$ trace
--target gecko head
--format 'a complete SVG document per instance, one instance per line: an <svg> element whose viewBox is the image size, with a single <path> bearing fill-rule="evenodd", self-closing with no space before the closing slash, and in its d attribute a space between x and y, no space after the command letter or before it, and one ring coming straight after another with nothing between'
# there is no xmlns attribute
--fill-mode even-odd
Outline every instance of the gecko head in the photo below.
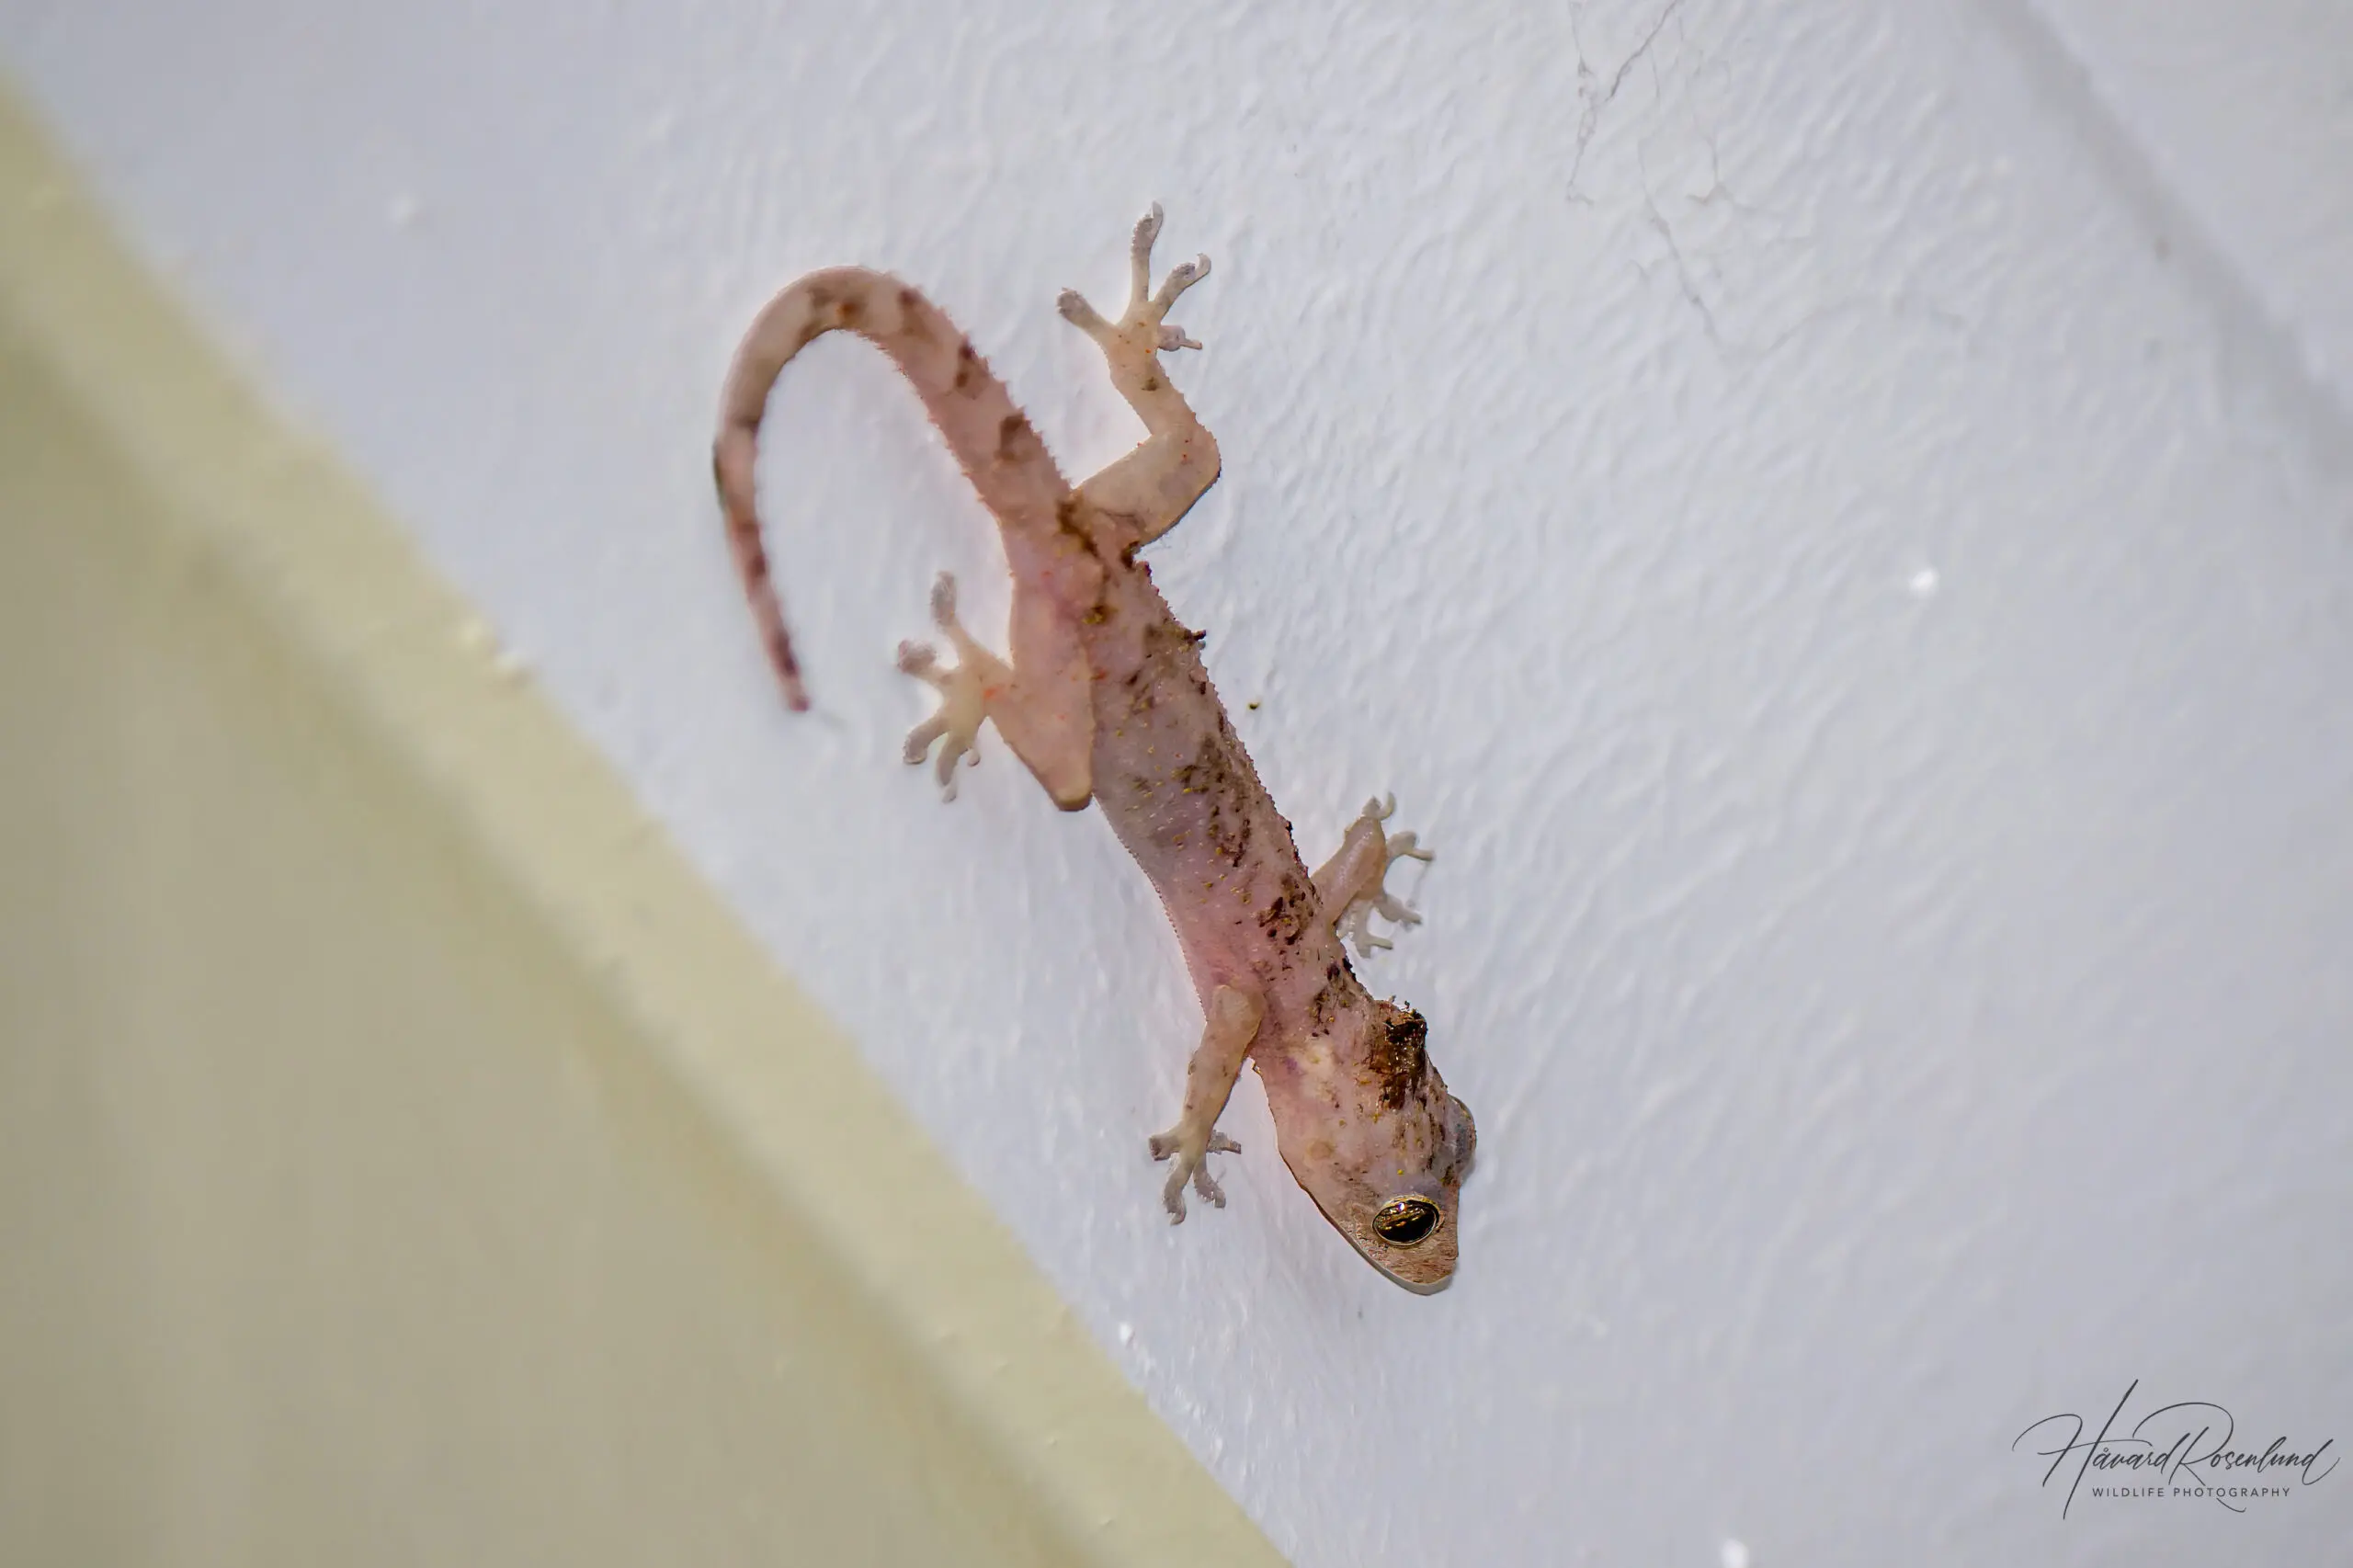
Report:
<svg viewBox="0 0 2353 1568"><path fill-rule="evenodd" d="M1396 1283L1420 1293L1433 1293L1449 1284L1458 1263L1458 1199L1475 1151L1476 1129L1468 1108L1449 1094L1426 1052L1427 1023L1418 1013L1382 1001L1369 1018L1358 1071L1305 1079L1277 1110L1276 1123L1286 1163L1326 1218L1370 1263Z"/></svg>

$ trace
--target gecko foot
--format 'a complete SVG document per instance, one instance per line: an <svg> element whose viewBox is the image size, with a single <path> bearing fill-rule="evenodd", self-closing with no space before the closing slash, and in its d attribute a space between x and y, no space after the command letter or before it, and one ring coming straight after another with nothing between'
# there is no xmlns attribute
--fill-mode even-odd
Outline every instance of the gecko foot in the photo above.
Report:
<svg viewBox="0 0 2353 1568"><path fill-rule="evenodd" d="M1421 924L1419 914L1384 888L1386 871L1398 858L1412 858L1427 863L1435 859L1434 852L1421 847L1413 831L1384 835L1381 825L1395 812L1394 796L1369 801L1333 860L1316 873L1315 883L1327 906L1340 904L1332 929L1367 960L1374 951L1392 949L1394 942L1370 930L1370 920L1376 914L1402 927Z"/></svg>
<svg viewBox="0 0 2353 1568"><path fill-rule="evenodd" d="M1208 276L1211 266L1206 254L1173 268L1156 293L1150 287L1151 253L1163 223L1163 210L1156 201L1135 227L1131 245L1131 291L1122 317L1116 323L1108 321L1074 290L1063 290L1057 304L1064 317L1094 337L1110 356L1148 358L1157 352L1202 347L1176 326L1165 321L1167 311L1184 291Z"/></svg>
<svg viewBox="0 0 2353 1568"><path fill-rule="evenodd" d="M1217 1153L1240 1153L1240 1144L1212 1128L1204 1141L1181 1123L1166 1132L1152 1136L1148 1145L1153 1160L1174 1162L1162 1196L1172 1224L1180 1222L1187 1217L1184 1192L1188 1178L1201 1198L1216 1207L1224 1207L1224 1192L1207 1169L1206 1155Z"/></svg>
<svg viewBox="0 0 2353 1568"><path fill-rule="evenodd" d="M952 574L941 573L931 594L934 619L957 651L959 663L944 666L931 646L910 641L900 643L896 667L933 687L941 695L939 710L908 733L904 756L908 766L921 766L936 742L940 744L935 769L945 801L954 801L957 791L955 770L960 760L977 766L977 733L987 713L987 694L993 682L1001 685L1007 673L1000 662L976 644L957 619L955 585Z"/></svg>

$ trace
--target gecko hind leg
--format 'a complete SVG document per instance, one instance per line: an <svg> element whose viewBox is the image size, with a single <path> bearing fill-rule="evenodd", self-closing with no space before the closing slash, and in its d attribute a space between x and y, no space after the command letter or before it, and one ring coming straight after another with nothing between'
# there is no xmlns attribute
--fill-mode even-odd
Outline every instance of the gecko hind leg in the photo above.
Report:
<svg viewBox="0 0 2353 1568"><path fill-rule="evenodd" d="M909 766L920 766L938 745L936 773L945 801L955 800L957 764L978 765L978 731L984 721L995 721L1000 734L1064 810L1083 807L1092 791L1088 734L1070 725L1068 693L1055 694L1051 682L1044 691L979 643L960 621L953 574L941 573L930 596L933 619L955 653L957 663L945 666L931 645L911 641L900 643L896 667L933 687L941 699L937 711L908 733L903 756Z"/></svg>
<svg viewBox="0 0 2353 1568"><path fill-rule="evenodd" d="M1177 298L1211 272L1206 255L1173 268L1156 292L1151 290L1151 253L1163 223L1162 209L1156 202L1135 227L1131 243L1130 299L1119 322L1108 321L1074 290L1065 290L1057 301L1061 314L1092 336L1106 357L1112 381L1147 427L1147 439L1133 451L1104 468L1080 486L1080 493L1099 515L1131 528L1136 544L1147 543L1171 528L1217 477L1221 461L1215 441L1169 380L1155 358L1161 352L1202 347L1165 318Z"/></svg>

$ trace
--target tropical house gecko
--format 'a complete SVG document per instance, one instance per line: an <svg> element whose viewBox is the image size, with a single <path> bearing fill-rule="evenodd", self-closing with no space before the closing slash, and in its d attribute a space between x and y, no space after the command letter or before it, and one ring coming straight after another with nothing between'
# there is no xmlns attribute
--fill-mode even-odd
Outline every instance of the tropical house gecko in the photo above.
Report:
<svg viewBox="0 0 2353 1568"><path fill-rule="evenodd" d="M1210 270L1206 256L1175 268L1154 293L1149 258L1163 219L1156 204L1133 230L1131 300L1116 323L1066 290L1058 308L1102 348L1113 382L1149 432L1141 446L1074 489L971 342L922 294L884 273L854 267L816 271L786 287L754 319L725 379L714 456L716 482L736 563L773 667L793 710L809 703L773 584L756 506L756 437L774 381L796 352L827 330L847 330L875 344L905 376L1000 528L1012 577L1009 662L981 647L957 619L954 580L943 573L932 591L933 616L956 654L948 665L926 644L902 643L899 668L937 688L940 708L906 739L910 765L933 754L945 794L986 719L1063 810L1096 802L1161 897L1206 1015L1176 1125L1149 1140L1152 1155L1171 1165L1163 1197L1172 1221L1184 1219L1186 1184L1215 1206L1224 1202L1208 1156L1238 1149L1216 1126L1245 1058L1261 1075L1285 1164L1332 1224L1388 1278L1421 1292L1445 1286L1458 1264L1458 1192L1473 1159L1474 1121L1427 1056L1423 1016L1368 994L1348 966L1345 939L1363 952L1389 945L1365 925L1370 913L1408 924L1417 917L1382 886L1388 866L1401 855L1429 858L1408 834L1384 834L1388 807L1370 801L1331 859L1312 877L1205 674L1195 633L1177 623L1136 552L1173 527L1219 475L1218 447L1159 366L1159 352L1199 346L1165 320L1172 302Z"/></svg>

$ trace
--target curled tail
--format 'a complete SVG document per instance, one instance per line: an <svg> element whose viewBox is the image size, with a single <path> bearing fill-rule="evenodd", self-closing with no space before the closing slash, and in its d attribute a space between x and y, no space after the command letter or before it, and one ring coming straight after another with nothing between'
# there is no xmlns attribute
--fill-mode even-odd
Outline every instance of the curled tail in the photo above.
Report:
<svg viewBox="0 0 2353 1568"><path fill-rule="evenodd" d="M739 347L724 381L714 452L714 475L732 549L755 619L790 707L803 711L810 706L771 574L756 504L757 435L771 388L784 367L808 342L830 330L850 330L878 346L908 379L969 479L1005 529L1051 528L1072 492L1006 389L946 315L916 290L886 274L860 267L837 267L809 274L785 288L758 313Z"/></svg>

